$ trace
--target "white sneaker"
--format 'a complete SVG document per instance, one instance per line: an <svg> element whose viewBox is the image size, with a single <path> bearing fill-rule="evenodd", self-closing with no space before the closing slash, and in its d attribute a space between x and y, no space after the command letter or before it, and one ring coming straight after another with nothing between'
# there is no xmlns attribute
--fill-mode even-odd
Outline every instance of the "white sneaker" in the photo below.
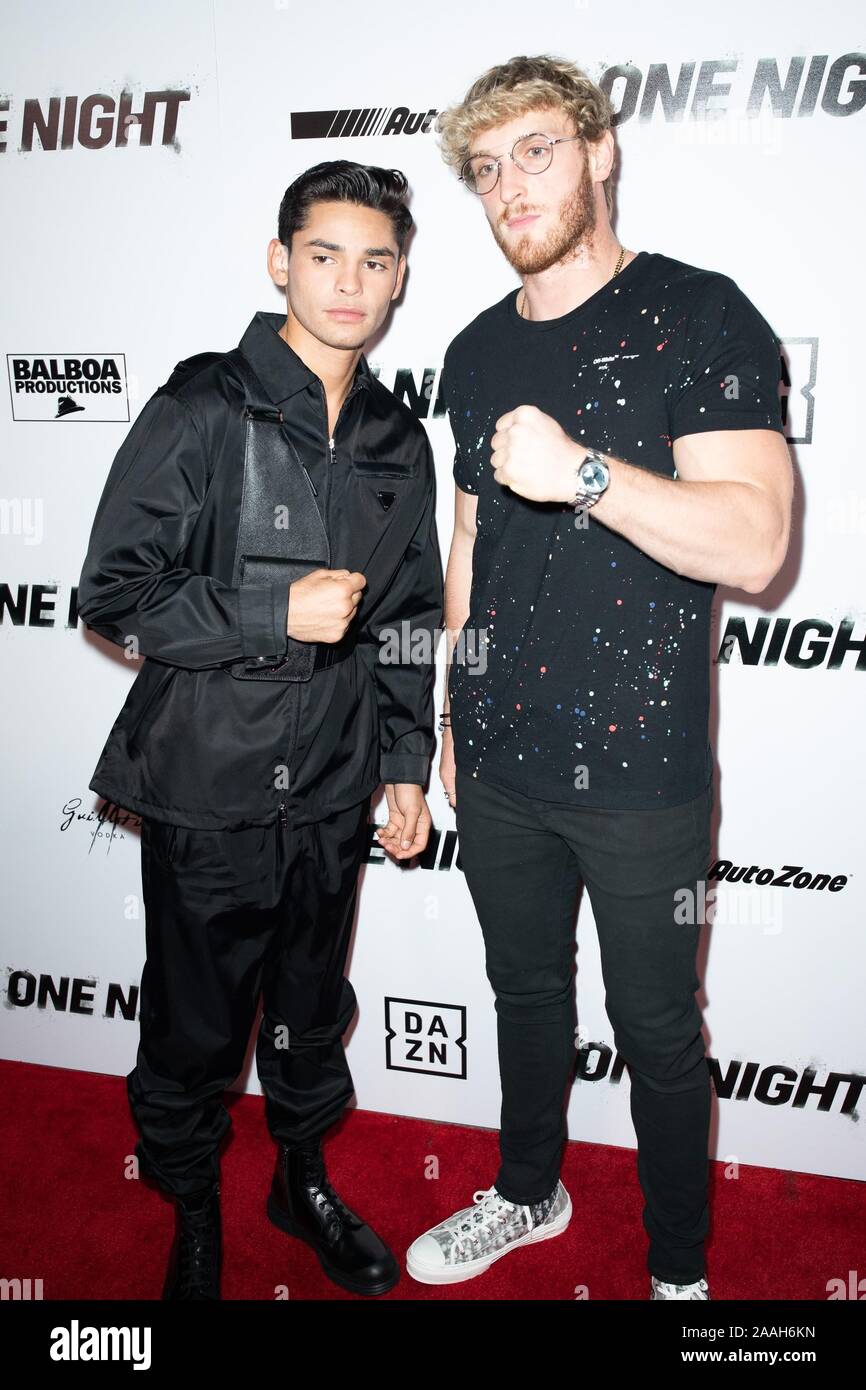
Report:
<svg viewBox="0 0 866 1390"><path fill-rule="evenodd" d="M429 1284L447 1284L465 1281L485 1272L495 1261L519 1246L553 1238L565 1230L572 1216L572 1204L564 1185L559 1180L555 1198L545 1221L534 1227L530 1206L508 1203L493 1187L475 1192L473 1198L475 1206L463 1208L438 1225L431 1228L412 1243L406 1253L408 1273L419 1282Z"/></svg>
<svg viewBox="0 0 866 1390"><path fill-rule="evenodd" d="M695 1282L686 1284L675 1284L658 1280L655 1276L651 1276L651 1289L650 1298L655 1299L692 1300L690 1299L710 1300L710 1296L707 1281L703 1278Z"/></svg>

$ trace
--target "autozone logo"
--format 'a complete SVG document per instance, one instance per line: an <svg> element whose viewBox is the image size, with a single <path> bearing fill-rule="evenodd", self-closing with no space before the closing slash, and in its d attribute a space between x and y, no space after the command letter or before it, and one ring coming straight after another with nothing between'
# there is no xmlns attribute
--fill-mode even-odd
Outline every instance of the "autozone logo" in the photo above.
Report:
<svg viewBox="0 0 866 1390"><path fill-rule="evenodd" d="M801 866L784 865L778 875L773 868L760 868L756 865L738 866L727 860L718 859L709 870L706 879L719 881L752 883L763 886L792 887L796 889L827 890L834 892L842 891L848 881L848 875L840 874L832 877L825 873L812 874Z"/></svg>
<svg viewBox="0 0 866 1390"><path fill-rule="evenodd" d="M438 113L437 109L416 112L405 106L371 108L348 108L295 112L291 112L291 138L297 139L426 134L429 130L434 118Z"/></svg>

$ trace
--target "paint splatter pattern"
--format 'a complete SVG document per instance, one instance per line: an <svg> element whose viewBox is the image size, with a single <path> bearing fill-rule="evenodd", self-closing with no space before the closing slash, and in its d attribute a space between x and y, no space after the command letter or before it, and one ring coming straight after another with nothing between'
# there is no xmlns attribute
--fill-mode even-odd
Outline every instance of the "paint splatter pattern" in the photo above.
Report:
<svg viewBox="0 0 866 1390"><path fill-rule="evenodd" d="M672 444L678 436L708 429L781 428L778 342L759 314L730 278L643 251L622 273L571 313L551 322L526 322L517 315L514 290L476 319L450 343L445 359L445 391L456 447L453 475L459 487L478 496L469 628L478 631L486 670L469 661L452 665L449 684L456 755L460 770L534 796L581 806L646 807L677 804L701 793L713 765L708 743L710 615L714 586L678 575L590 516L588 527L576 528L570 507L526 500L494 481L489 442L498 416L526 401L551 414L575 440L675 479Z"/></svg>

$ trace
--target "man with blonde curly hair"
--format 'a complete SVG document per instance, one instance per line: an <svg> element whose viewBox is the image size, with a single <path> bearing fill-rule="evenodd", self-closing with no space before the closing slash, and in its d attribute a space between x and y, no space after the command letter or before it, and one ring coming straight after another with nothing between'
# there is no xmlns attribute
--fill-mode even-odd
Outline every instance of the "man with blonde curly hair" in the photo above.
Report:
<svg viewBox="0 0 866 1390"><path fill-rule="evenodd" d="M433 1285L470 1279L516 1248L561 1234L571 1218L571 1201L559 1177L567 1086L575 1070L574 911L584 881L597 926L607 1011L619 1056L628 1064L652 1299L708 1299L705 1259L710 1089L697 989L698 901L710 851L713 757L708 738L710 610L717 583L761 593L782 565L789 539L792 475L779 405L779 343L766 322L730 277L656 253L623 248L612 227L613 115L607 95L570 61L519 56L484 73L438 121L442 153L485 215L496 243L523 282L458 332L445 353L443 382L455 441L455 526L446 576L446 625L452 652L480 634L485 662L450 659L439 775L456 814L462 864L484 936L487 973L495 993L502 1099L499 1172L474 1201L416 1239L407 1252L410 1275Z"/></svg>

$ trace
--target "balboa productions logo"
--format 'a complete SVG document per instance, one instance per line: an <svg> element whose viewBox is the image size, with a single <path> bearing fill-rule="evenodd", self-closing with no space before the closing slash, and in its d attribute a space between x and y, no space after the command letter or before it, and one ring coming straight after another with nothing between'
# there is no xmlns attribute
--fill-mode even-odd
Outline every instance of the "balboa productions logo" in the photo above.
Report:
<svg viewBox="0 0 866 1390"><path fill-rule="evenodd" d="M17 421L50 421L76 419L91 421L130 421L125 359L124 353L57 354L7 354L7 360L13 419Z"/></svg>
<svg viewBox="0 0 866 1390"><path fill-rule="evenodd" d="M466 1080L466 1006L390 997L385 997L386 1046L386 1065L388 1069L455 1077Z"/></svg>

